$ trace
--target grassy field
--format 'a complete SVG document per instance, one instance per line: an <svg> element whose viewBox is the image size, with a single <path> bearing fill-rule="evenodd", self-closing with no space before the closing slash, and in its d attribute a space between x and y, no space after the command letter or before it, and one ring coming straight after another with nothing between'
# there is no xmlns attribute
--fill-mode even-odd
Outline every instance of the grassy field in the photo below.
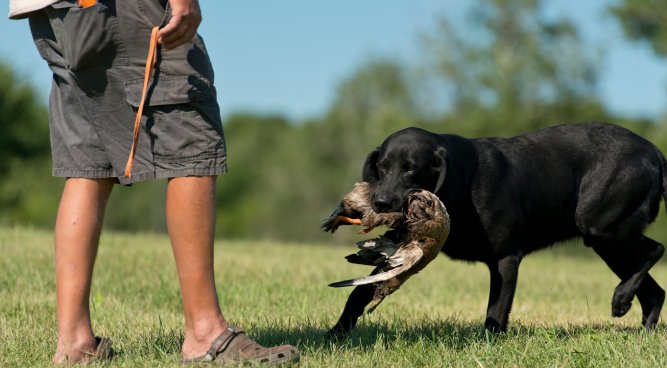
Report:
<svg viewBox="0 0 667 368"><path fill-rule="evenodd" d="M328 283L362 275L371 270L362 266L347 264L343 258L356 248L236 241L217 241L215 250L217 286L223 312L232 323L242 326L250 336L265 345L288 343L297 345L302 351L301 367L388 367L411 366L534 367L557 366L598 367L667 366L667 328L662 321L656 333L647 335L639 328L640 308L636 300L632 310L622 319L611 319L611 297L618 280L595 256L572 257L561 251L548 251L527 257L523 262L508 335L493 338L486 335L482 328L488 293L488 272L484 266L453 262L442 256L383 303L376 312L362 320L352 336L342 343L329 343L322 336L337 318L351 289L330 289ZM168 238L160 235L107 234L103 234L92 290L92 313L95 334L111 337L123 357L108 366L178 366L184 326L177 278ZM52 233L40 230L0 227L0 366L48 366L56 345L56 309ZM651 271L658 282L667 288L667 266L663 261Z"/></svg>

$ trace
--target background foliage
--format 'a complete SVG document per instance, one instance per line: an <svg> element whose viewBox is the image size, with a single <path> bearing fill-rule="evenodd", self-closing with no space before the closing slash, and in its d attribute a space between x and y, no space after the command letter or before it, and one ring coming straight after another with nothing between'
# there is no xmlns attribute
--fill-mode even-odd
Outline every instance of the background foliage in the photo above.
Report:
<svg viewBox="0 0 667 368"><path fill-rule="evenodd" d="M650 140L667 153L667 130L662 121L636 121L613 115L600 101L597 88L599 81L598 67L603 58L589 45L584 45L575 26L567 19L547 19L542 12L543 0L474 0L464 24L453 24L444 16L439 17L437 26L418 36L421 47L420 66L379 58L368 61L340 83L334 99L325 115L306 121L290 121L280 116L267 116L246 112L227 117L224 124L228 147L230 173L218 178L218 236L228 238L266 238L283 240L325 242L334 240L318 230L319 220L328 216L342 196L361 178L361 166L367 153L382 142L387 135L405 127L416 126L440 133L452 133L468 137L509 136L557 124L597 120L625 126ZM51 177L48 137L48 110L39 101L30 87L20 81L6 65L0 65L0 184L0 224L29 224L49 228L53 226L64 179ZM166 180L137 183L131 188L117 186L112 194L105 223L106 229L166 232L164 213ZM609 8L609 15L620 22L629 40L649 43L657 55L667 56L667 13L658 1L624 0ZM661 242L667 242L667 231L655 233ZM343 233L335 241L351 240Z"/></svg>

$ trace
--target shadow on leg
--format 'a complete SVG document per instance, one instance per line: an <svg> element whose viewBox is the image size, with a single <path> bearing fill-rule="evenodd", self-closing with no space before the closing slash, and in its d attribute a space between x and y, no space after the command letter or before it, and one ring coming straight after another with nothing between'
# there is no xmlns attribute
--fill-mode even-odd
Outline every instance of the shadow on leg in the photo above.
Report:
<svg viewBox="0 0 667 368"><path fill-rule="evenodd" d="M363 315L365 308L372 300L375 292L375 288L374 284L368 284L355 287L347 301L343 312L335 326L325 334L325 339L332 339L341 338L347 336L356 325L359 318ZM382 268L378 267L369 275L376 275Z"/></svg>
<svg viewBox="0 0 667 368"><path fill-rule="evenodd" d="M631 307L632 300L636 294L642 308L642 324L648 331L656 327L665 298L665 292L647 272L660 257L664 249L661 244L645 238L656 245L650 261L642 260L636 255L624 250L601 245L597 245L593 247L595 251L621 280L621 282L615 291L612 303L612 316L619 317L625 315Z"/></svg>
<svg viewBox="0 0 667 368"><path fill-rule="evenodd" d="M513 255L502 258L488 265L490 270L491 278L491 283L487 316L485 323L485 329L495 333L502 333L506 332L510 312L516 287L518 276L518 268L522 257Z"/></svg>

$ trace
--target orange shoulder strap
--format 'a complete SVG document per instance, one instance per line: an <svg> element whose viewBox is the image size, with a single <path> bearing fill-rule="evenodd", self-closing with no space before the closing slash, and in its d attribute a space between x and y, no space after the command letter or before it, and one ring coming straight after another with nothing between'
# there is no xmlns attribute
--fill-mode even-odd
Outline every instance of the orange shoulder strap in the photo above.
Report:
<svg viewBox="0 0 667 368"><path fill-rule="evenodd" d="M125 171L125 178L130 178L133 164L140 132L140 124L147 91L148 84L154 67L155 59L156 61L158 35L159 27L155 27L152 31L149 51L147 60L141 101L138 108L138 112L135 120L133 141L130 154Z"/></svg>
<svg viewBox="0 0 667 368"><path fill-rule="evenodd" d="M96 3L96 0L79 0L79 3L81 7L86 8L92 6Z"/></svg>

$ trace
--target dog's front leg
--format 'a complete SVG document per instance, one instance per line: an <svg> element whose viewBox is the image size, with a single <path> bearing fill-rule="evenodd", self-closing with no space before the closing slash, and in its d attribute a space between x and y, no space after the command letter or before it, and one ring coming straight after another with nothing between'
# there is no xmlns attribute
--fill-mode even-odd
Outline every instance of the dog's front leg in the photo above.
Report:
<svg viewBox="0 0 667 368"><path fill-rule="evenodd" d="M368 284L355 287L347 301L341 316L336 324L324 337L328 339L344 337L349 334L356 324L359 317L363 315L365 308L372 300L375 292L375 288L374 284ZM375 275L380 271L381 267L377 267L370 275Z"/></svg>
<svg viewBox="0 0 667 368"><path fill-rule="evenodd" d="M500 332L502 333L506 332L510 312L517 283L518 275L518 270L521 259L521 255L509 255L488 263L491 277L491 283L489 301L485 326L486 330L496 333Z"/></svg>

